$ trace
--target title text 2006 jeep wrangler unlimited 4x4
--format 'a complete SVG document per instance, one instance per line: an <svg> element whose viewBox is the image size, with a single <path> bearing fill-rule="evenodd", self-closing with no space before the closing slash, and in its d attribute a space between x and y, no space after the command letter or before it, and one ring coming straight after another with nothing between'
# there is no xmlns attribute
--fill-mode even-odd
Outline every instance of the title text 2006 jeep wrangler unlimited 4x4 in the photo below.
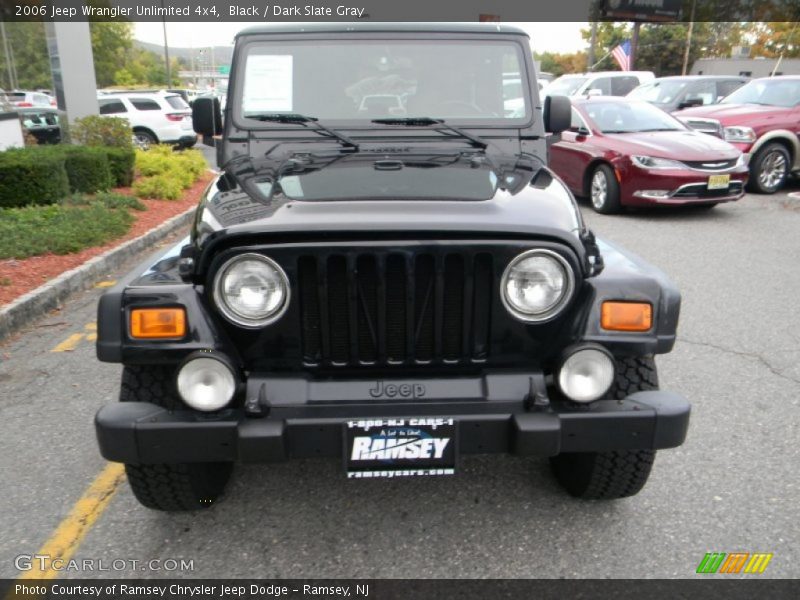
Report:
<svg viewBox="0 0 800 600"><path fill-rule="evenodd" d="M194 106L195 130L215 145L223 173L201 199L190 237L148 266L133 272L100 299L97 351L100 360L124 364L120 402L101 408L95 422L102 456L125 464L133 493L145 506L169 511L206 507L221 494L235 462L274 461L300 457L340 457L349 478L453 474L462 453L505 453L550 457L556 479L573 495L585 498L619 498L637 493L647 480L656 450L681 445L688 426L689 404L677 394L658 391L654 355L672 350L681 297L663 274L622 250L593 239L568 189L546 167L545 132L558 133L570 125L567 99L552 97L541 107L527 35L507 25L332 25L250 28L237 36L224 125L215 99L197 99ZM506 110L503 83L508 78L522 80L524 109Z"/></svg>

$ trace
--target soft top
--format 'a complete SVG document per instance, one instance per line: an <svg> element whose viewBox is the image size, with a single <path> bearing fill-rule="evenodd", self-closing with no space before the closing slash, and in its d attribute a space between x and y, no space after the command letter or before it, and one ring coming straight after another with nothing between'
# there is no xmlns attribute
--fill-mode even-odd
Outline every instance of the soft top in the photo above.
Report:
<svg viewBox="0 0 800 600"><path fill-rule="evenodd" d="M516 27L498 23L408 23L364 22L333 22L331 23L286 23L249 27L238 32L236 37L265 34L324 33L393 32L414 33L418 32L429 33L462 33L481 34L492 33L520 35L529 37L526 32Z"/></svg>

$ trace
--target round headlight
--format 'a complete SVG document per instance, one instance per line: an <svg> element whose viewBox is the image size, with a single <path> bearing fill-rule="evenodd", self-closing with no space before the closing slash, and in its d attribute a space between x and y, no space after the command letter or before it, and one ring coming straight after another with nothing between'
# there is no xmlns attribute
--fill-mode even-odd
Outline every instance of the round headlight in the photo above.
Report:
<svg viewBox="0 0 800 600"><path fill-rule="evenodd" d="M604 396L608 391L613 383L615 370L613 359L606 350L598 347L583 347L569 355L563 363L558 376L558 385L562 392L573 401L582 403L591 402Z"/></svg>
<svg viewBox="0 0 800 600"><path fill-rule="evenodd" d="M186 404L192 408L202 411L213 411L221 409L232 400L236 387L236 379L230 368L220 359L208 357L201 357L188 360L180 369L177 376L177 387L179 394Z"/></svg>
<svg viewBox="0 0 800 600"><path fill-rule="evenodd" d="M570 298L574 285L574 278L572 268L562 256L550 250L538 249L525 252L514 259L505 270L501 283L501 299L506 307L516 318L530 322L543 321L554 317Z"/></svg>
<svg viewBox="0 0 800 600"><path fill-rule="evenodd" d="M232 258L223 265L217 274L214 287L214 295L217 306L229 320L245 327L259 327L272 323L280 317L288 306L290 292L287 277L279 265L267 257L256 254L244 254Z"/></svg>

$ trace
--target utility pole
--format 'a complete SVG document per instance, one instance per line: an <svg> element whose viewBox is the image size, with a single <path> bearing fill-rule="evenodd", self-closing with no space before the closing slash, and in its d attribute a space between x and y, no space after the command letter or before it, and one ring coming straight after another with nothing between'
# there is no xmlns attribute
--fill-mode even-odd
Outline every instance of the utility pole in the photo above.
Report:
<svg viewBox="0 0 800 600"><path fill-rule="evenodd" d="M690 20L688 25L686 42L682 70L682 75L686 75L687 73L693 30L693 26L694 22L696 5L696 0L693 0L691 10Z"/></svg>
<svg viewBox="0 0 800 600"><path fill-rule="evenodd" d="M164 40L164 52L165 56L166 76L167 83L166 86L168 88L172 86L171 78L170 61L169 55L167 34L166 21L165 16L162 20ZM164 0L161 0L162 10L164 7Z"/></svg>
<svg viewBox="0 0 800 600"><path fill-rule="evenodd" d="M4 22L0 19L0 34L2 37L3 48L5 56L8 75L8 85L9 89L13 89L16 87L13 74L12 60L11 56L10 45L8 41Z"/></svg>
<svg viewBox="0 0 800 600"><path fill-rule="evenodd" d="M595 62L595 51L597 36L597 20L591 22L591 30L590 45L588 53L588 57L587 64L591 67L587 70L591 71L592 70L591 66L593 66Z"/></svg>
<svg viewBox="0 0 800 600"><path fill-rule="evenodd" d="M635 62L637 55L638 49L639 35L641 24L639 21L634 22L631 44L630 69L631 71L635 70Z"/></svg>

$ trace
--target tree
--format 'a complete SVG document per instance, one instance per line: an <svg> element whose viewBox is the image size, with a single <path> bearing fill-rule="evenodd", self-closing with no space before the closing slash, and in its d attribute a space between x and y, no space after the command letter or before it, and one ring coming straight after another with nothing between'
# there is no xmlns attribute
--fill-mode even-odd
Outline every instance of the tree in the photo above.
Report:
<svg viewBox="0 0 800 600"><path fill-rule="evenodd" d="M5 28L13 62L16 66L16 75L19 88L26 89L51 88L52 80L43 23L39 22L15 22L5 24ZM9 79L4 46L0 43L0 67L2 87L7 90L14 87Z"/></svg>
<svg viewBox="0 0 800 600"><path fill-rule="evenodd" d="M98 87L106 87L117 83L115 76L118 70L128 62L133 45L132 29L133 24L124 22L96 22L90 24L92 47L94 58L95 75Z"/></svg>
<svg viewBox="0 0 800 600"><path fill-rule="evenodd" d="M745 37L750 40L751 56L761 56L769 58L774 58L783 54L785 58L795 58L800 57L800 28L796 22L762 22L750 24L746 31Z"/></svg>

